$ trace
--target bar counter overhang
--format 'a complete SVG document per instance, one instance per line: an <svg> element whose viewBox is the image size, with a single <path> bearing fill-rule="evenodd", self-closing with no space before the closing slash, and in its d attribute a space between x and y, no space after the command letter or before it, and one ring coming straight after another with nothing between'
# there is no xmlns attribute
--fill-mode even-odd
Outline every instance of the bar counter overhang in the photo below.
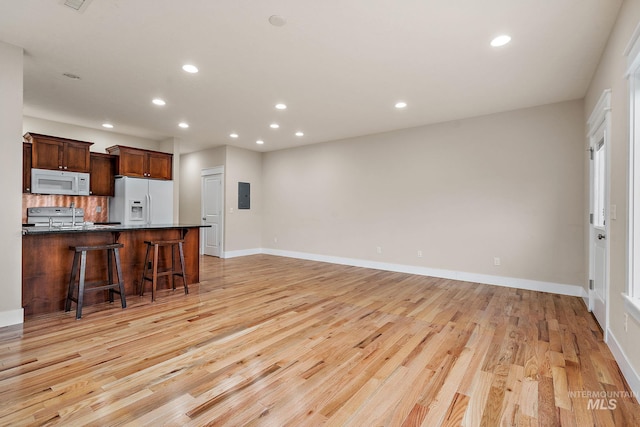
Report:
<svg viewBox="0 0 640 427"><path fill-rule="evenodd" d="M23 227L22 256L22 302L25 316L63 311L73 258L73 252L69 250L70 246L121 243L125 246L120 252L126 295L137 295L142 274L146 247L143 241L154 240L167 240L183 238L187 284L199 283L199 267L200 229L206 225L180 224L168 224L166 225L110 225L106 227L77 227L73 229L62 229L55 227ZM107 273L104 260L98 258L101 254L95 253L88 257L87 280L105 278ZM104 292L99 291L86 295L84 305L107 302ZM168 265L171 261L171 256L167 253L162 256L160 265ZM158 290L168 289L170 284L166 280L159 283Z"/></svg>

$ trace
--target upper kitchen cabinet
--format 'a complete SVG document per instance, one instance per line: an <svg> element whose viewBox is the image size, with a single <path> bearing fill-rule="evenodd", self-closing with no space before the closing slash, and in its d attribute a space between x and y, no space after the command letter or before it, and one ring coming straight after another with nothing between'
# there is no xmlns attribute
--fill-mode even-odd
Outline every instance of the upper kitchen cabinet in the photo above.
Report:
<svg viewBox="0 0 640 427"><path fill-rule="evenodd" d="M31 193L31 180L32 158L32 148L30 143L23 142L23 184L22 193Z"/></svg>
<svg viewBox="0 0 640 427"><path fill-rule="evenodd" d="M107 154L91 152L90 155L91 170L90 174L90 191L91 195L100 196L114 196L115 185L114 185L116 166L116 157Z"/></svg>
<svg viewBox="0 0 640 427"><path fill-rule="evenodd" d="M107 148L107 152L113 155L119 156L118 165L116 171L116 175L145 178L171 180L172 178L172 163L173 155L170 153L166 153L117 145Z"/></svg>
<svg viewBox="0 0 640 427"><path fill-rule="evenodd" d="M78 172L90 172L90 147L93 143L31 133L26 133L24 137L26 141L32 143L32 167L39 169L51 169Z"/></svg>

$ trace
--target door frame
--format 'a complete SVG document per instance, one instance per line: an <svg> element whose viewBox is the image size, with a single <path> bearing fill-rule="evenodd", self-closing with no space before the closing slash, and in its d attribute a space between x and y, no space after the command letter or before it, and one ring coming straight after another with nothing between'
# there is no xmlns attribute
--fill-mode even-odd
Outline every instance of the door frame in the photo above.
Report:
<svg viewBox="0 0 640 427"><path fill-rule="evenodd" d="M206 195L204 190L205 184L205 177L213 175L220 175L222 184L220 194L220 204L221 208L220 223L220 258L224 258L224 230L225 208L224 203L225 199L224 170L224 165L215 167L203 169L201 171L201 212L200 217L201 224L205 223L204 219L205 215L205 197ZM206 240L205 236L206 230L205 228L201 228L200 233L200 255L204 255L204 249Z"/></svg>
<svg viewBox="0 0 640 427"><path fill-rule="evenodd" d="M605 272L604 279L605 307L604 324L600 325L603 331L604 341L608 342L608 335L610 311L610 237L611 207L610 203L611 173L610 165L611 161L611 108L610 104L611 90L607 89L603 92L592 113L587 123L589 128L588 139L588 150L591 154L599 142L598 132L603 127L605 165L604 181L604 228L605 240L604 244L605 250ZM589 220L587 224L589 248L588 260L589 268L589 309L592 313L595 305L596 293L593 285L595 278L595 263L596 249L595 234L593 230L594 199L593 195L594 175L594 164L593 157L590 153L589 168L589 180L588 184L589 196Z"/></svg>

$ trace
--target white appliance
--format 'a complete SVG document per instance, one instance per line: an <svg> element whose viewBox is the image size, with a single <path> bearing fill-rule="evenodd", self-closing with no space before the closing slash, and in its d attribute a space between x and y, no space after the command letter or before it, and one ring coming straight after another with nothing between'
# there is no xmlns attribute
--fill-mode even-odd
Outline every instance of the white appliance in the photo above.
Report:
<svg viewBox="0 0 640 427"><path fill-rule="evenodd" d="M90 195L90 177L89 173L73 172L32 168L31 174L31 193L36 194L78 195Z"/></svg>
<svg viewBox="0 0 640 427"><path fill-rule="evenodd" d="M84 224L84 209L73 207L33 207L27 208L27 223L37 226L43 226L56 225L54 226Z"/></svg>
<svg viewBox="0 0 640 427"><path fill-rule="evenodd" d="M167 180L159 180L118 176L115 180L115 195L109 201L109 222L118 222L124 225L150 225L173 224L173 181Z"/></svg>

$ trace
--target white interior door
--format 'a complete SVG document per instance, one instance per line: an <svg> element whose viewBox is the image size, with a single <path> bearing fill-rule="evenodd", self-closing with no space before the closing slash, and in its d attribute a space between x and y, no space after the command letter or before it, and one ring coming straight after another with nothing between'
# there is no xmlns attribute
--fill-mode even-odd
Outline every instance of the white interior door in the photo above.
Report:
<svg viewBox="0 0 640 427"><path fill-rule="evenodd" d="M590 305L593 313L605 333L605 340L607 339L608 321L608 296L609 291L608 280L608 230L609 226L608 203L608 153L607 149L608 139L607 125L605 120L592 135L591 140L590 196L591 202L590 231Z"/></svg>
<svg viewBox="0 0 640 427"><path fill-rule="evenodd" d="M222 199L223 195L222 188L223 181L221 173L220 174L207 175L203 177L203 223L211 226L204 229L204 245L203 250L204 254L214 256L220 257L222 250L222 217L223 207Z"/></svg>

